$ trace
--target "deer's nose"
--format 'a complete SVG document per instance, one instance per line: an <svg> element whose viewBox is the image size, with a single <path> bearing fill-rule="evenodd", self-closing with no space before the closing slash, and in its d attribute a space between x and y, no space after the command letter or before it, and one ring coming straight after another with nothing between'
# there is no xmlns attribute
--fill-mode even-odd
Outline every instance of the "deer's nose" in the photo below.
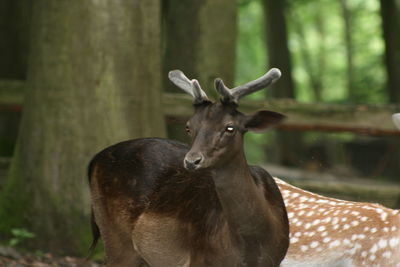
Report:
<svg viewBox="0 0 400 267"><path fill-rule="evenodd" d="M186 155L184 159L184 167L189 170L193 170L198 168L200 167L202 162L203 162L203 157L200 153L196 153L194 154L190 153Z"/></svg>

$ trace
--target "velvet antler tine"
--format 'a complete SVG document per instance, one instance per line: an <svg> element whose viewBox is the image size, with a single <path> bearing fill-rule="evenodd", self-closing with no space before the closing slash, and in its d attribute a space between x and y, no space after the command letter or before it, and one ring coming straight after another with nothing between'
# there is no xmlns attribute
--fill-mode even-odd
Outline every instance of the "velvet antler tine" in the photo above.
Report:
<svg viewBox="0 0 400 267"><path fill-rule="evenodd" d="M168 77L175 85L194 97L192 85L191 81L186 77L182 71L178 70L173 70L168 73Z"/></svg>
<svg viewBox="0 0 400 267"><path fill-rule="evenodd" d="M202 89L199 83L196 79L192 79L191 84L192 84L194 99L195 104L199 104L199 103L203 102L208 99L206 94Z"/></svg>
<svg viewBox="0 0 400 267"><path fill-rule="evenodd" d="M262 89L270 85L276 81L281 77L281 73L279 69L275 68L270 69L266 74L259 78L253 81L247 83L243 85L236 87L232 89L232 94L234 98L238 100L242 97Z"/></svg>
<svg viewBox="0 0 400 267"><path fill-rule="evenodd" d="M230 89L225 86L222 80L223 79L218 78L216 80L215 78L214 84L215 88L220 95L223 102L230 102L234 101L234 98L231 93Z"/></svg>
<svg viewBox="0 0 400 267"><path fill-rule="evenodd" d="M270 85L276 81L280 78L281 74L280 70L276 68L271 68L266 74L259 78L253 81L247 83L243 85L230 89L224 85L223 81L219 77L215 81L215 88L220 95L223 102L227 103L231 103L238 104L240 98L244 96L252 93L262 89Z"/></svg>
<svg viewBox="0 0 400 267"><path fill-rule="evenodd" d="M182 71L178 70L173 70L169 72L168 76L169 78L175 85L183 90L194 98L194 103L197 104L201 103L208 100L206 93L201 89L200 85L197 80L190 80L186 77Z"/></svg>

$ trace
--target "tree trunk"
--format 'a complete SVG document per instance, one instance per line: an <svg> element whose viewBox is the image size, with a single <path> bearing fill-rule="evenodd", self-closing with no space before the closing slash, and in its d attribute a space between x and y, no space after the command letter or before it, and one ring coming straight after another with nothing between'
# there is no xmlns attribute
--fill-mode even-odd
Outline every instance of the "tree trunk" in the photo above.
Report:
<svg viewBox="0 0 400 267"><path fill-rule="evenodd" d="M32 1L28 0L0 0L0 59L1 57L0 66L0 79L18 79L22 80L26 79L28 51L29 35L29 27Z"/></svg>
<svg viewBox="0 0 400 267"><path fill-rule="evenodd" d="M33 5L32 30L27 87L29 88L24 106L24 111L16 149L6 184L1 196L0 223L1 232L7 232L13 227L25 227L36 234L34 241L35 248L66 253L85 252L88 244L88 233L90 204L86 169L91 157L102 148L122 140L147 136L165 136L164 122L161 111L160 16L159 0L116 1L110 0L86 1L66 1L36 0Z"/></svg>
<svg viewBox="0 0 400 267"><path fill-rule="evenodd" d="M315 60L312 59L313 55L312 50L310 47L304 30L305 28L299 15L295 8L290 9L290 16L295 33L299 39L300 43L302 44L300 48L300 55L301 55L304 68L309 78L311 88L314 94L313 102L321 102L323 98L322 96L324 88L324 81L323 77L325 72L326 60L326 52L325 45L326 34L325 25L325 20L323 16L323 11L321 7L321 3L316 3L315 7L316 9L313 15L316 21L315 25L319 40L319 43L317 53L315 53Z"/></svg>
<svg viewBox="0 0 400 267"><path fill-rule="evenodd" d="M233 85L234 75L236 28L236 2L229 0L164 0L163 2L163 52L164 56L163 61L163 73L165 74L174 69L181 69L189 79L197 79L209 97L216 96L213 83L215 78L221 77L228 86ZM188 141L183 125L178 123L172 123L168 125L168 136L182 141ZM163 85L165 89L170 92L180 92L182 91L171 83L166 74L163 77Z"/></svg>
<svg viewBox="0 0 400 267"><path fill-rule="evenodd" d="M288 46L288 35L285 16L285 7L286 1L264 0L264 8L266 20L266 29L268 58L270 67L278 67L282 72L282 77L278 82L271 86L272 88L268 90L272 96L280 98L295 98L295 92L292 77L292 72L290 54ZM276 148L272 148L273 152L269 153L267 149L267 154L274 154L274 161L291 166L300 164L300 159L302 143L302 134L293 132L291 133L277 130L277 137Z"/></svg>
<svg viewBox="0 0 400 267"><path fill-rule="evenodd" d="M348 97L351 102L356 102L357 98L357 95L355 91L355 77L353 53L354 53L353 49L352 26L351 11L348 5L347 0L340 0L340 4L344 23L344 37L346 50L347 72L347 85Z"/></svg>
<svg viewBox="0 0 400 267"><path fill-rule="evenodd" d="M267 43L268 59L270 67L278 67L282 72L282 77L278 82L271 86L270 92L273 97L295 98L295 92L292 77L292 71L290 54L288 46L288 35L285 16L285 9L286 1L264 0L264 6L266 21L266 31Z"/></svg>
<svg viewBox="0 0 400 267"><path fill-rule="evenodd" d="M399 31L400 23L398 18L399 12L398 5L395 0L380 0L383 32L383 35L385 43L385 58L386 68L388 80L387 85L387 89L390 103L400 103L400 35L400 29Z"/></svg>

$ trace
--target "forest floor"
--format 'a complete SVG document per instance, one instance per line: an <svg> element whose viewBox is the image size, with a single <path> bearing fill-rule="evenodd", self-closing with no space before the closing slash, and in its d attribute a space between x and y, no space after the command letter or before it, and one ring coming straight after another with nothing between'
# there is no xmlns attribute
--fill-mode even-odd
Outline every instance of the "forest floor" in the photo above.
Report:
<svg viewBox="0 0 400 267"><path fill-rule="evenodd" d="M43 254L39 256L32 253L25 253L18 251L11 247L4 247L0 246L0 267L100 267L103 265L84 259L66 256L64 257L58 257L48 253Z"/></svg>

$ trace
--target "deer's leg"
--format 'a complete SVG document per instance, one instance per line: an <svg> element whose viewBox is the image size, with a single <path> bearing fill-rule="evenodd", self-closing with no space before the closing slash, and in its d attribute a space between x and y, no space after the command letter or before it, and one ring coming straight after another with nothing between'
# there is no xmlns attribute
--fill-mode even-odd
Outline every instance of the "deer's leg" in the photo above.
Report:
<svg viewBox="0 0 400 267"><path fill-rule="evenodd" d="M142 267L147 266L142 259L138 252L134 249L132 241L130 235L127 235L124 233L115 229L115 231L106 231L106 233L102 233L102 237L104 242L106 263L106 267Z"/></svg>

